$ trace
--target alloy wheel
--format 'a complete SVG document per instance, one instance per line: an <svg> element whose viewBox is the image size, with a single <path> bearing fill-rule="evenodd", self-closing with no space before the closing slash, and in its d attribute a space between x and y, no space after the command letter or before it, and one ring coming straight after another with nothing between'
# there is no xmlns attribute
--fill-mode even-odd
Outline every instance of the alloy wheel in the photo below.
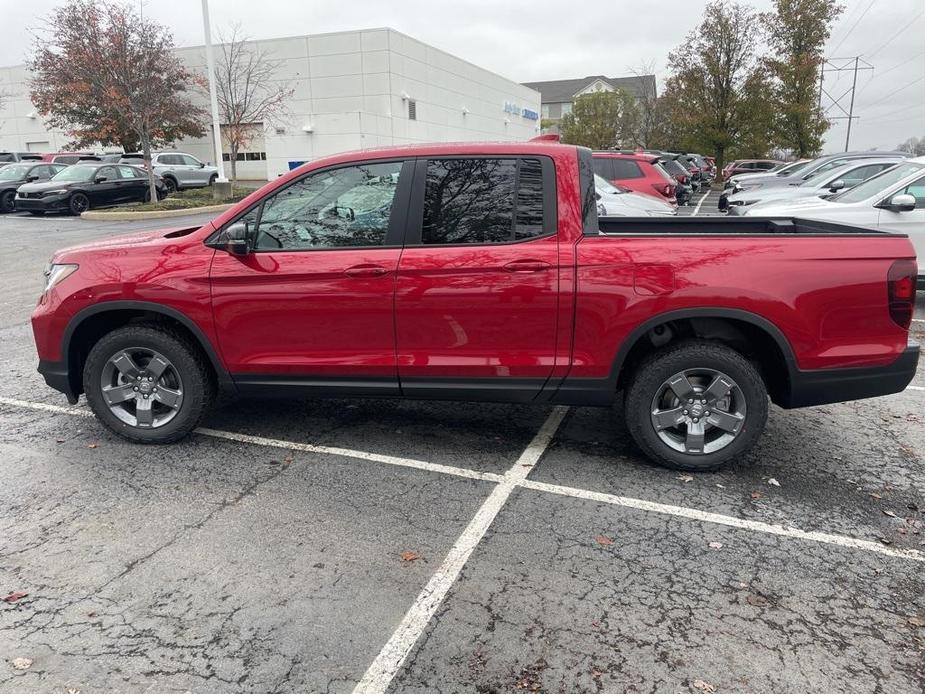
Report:
<svg viewBox="0 0 925 694"><path fill-rule="evenodd" d="M733 379L726 374L712 368L696 368L682 371L665 380L658 389L651 405L651 423L660 439L671 448L690 455L702 455L716 452L728 446L741 432L746 419L747 410L744 393Z"/></svg>
<svg viewBox="0 0 925 694"><path fill-rule="evenodd" d="M183 403L183 387L178 371L168 359L154 350L139 347L119 350L108 359L102 370L100 386L103 398L107 406L116 417L130 426L142 428L157 428L165 425L177 415Z"/></svg>

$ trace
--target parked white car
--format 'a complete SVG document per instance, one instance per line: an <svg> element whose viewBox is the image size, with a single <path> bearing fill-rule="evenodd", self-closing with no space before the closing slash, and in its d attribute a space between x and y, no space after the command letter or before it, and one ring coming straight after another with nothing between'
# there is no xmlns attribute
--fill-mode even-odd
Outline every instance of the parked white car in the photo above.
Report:
<svg viewBox="0 0 925 694"><path fill-rule="evenodd" d="M925 289L925 156L904 161L853 188L824 200L814 198L774 201L752 205L743 213L747 216L778 217L787 216L828 221L903 233L907 234L915 247L919 264L918 286Z"/></svg>
<svg viewBox="0 0 925 694"><path fill-rule="evenodd" d="M904 159L900 157L884 157L880 159L855 160L823 172L818 172L799 184L773 187L759 187L737 193L728 197L728 212L732 216L742 215L749 207L759 203L807 198L828 198L840 191L849 189L893 166Z"/></svg>
<svg viewBox="0 0 925 694"><path fill-rule="evenodd" d="M153 170L163 178L168 193L172 193L179 189L211 186L218 177L218 168L210 164L206 164L189 154L172 151L153 153L151 158ZM121 162L142 165L142 155L135 153L123 155Z"/></svg>
<svg viewBox="0 0 925 694"><path fill-rule="evenodd" d="M650 196L619 188L611 184L599 175L595 174L595 188L599 196L598 203L598 211L601 216L664 216L677 214L677 208L669 203Z"/></svg>

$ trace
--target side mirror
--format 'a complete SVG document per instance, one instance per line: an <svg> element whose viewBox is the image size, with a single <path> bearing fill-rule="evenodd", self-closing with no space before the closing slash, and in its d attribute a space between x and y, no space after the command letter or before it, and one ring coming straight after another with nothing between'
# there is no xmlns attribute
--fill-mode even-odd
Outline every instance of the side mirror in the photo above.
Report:
<svg viewBox="0 0 925 694"><path fill-rule="evenodd" d="M201 169L205 168L205 164L201 162L199 164L199 168Z"/></svg>
<svg viewBox="0 0 925 694"><path fill-rule="evenodd" d="M39 180L39 176L37 175L30 175L26 177L26 182L33 182Z"/></svg>
<svg viewBox="0 0 925 694"><path fill-rule="evenodd" d="M832 182L829 187L830 192L834 193L845 188L846 184L843 179L839 179Z"/></svg>
<svg viewBox="0 0 925 694"><path fill-rule="evenodd" d="M99 176L94 179L95 184L96 183L100 183L104 182L108 180L108 178L104 176Z"/></svg>
<svg viewBox="0 0 925 694"><path fill-rule="evenodd" d="M916 199L913 195L900 193L902 194L897 194L884 203L879 206L881 207L896 212L907 212L916 209Z"/></svg>
<svg viewBox="0 0 925 694"><path fill-rule="evenodd" d="M244 256L252 252L255 240L249 222L237 222L225 228L215 242L208 244L209 247L224 251L235 256Z"/></svg>

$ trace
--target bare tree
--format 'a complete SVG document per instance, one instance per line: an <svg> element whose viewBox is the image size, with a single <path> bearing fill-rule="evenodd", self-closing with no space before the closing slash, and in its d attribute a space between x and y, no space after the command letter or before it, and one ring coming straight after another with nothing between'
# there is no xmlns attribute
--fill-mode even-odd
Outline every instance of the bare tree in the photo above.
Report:
<svg viewBox="0 0 925 694"><path fill-rule="evenodd" d="M175 56L172 36L165 27L137 14L127 5L99 0L72 0L54 10L43 31L35 37L30 67L33 75L30 85L30 96L39 111L48 117L51 124L65 129L77 142L118 142L128 134L136 138L142 149L148 174L151 199L156 200L156 187L151 165L151 151L154 144L186 135L202 136L205 112L192 104L186 95L195 80Z"/></svg>
<svg viewBox="0 0 925 694"><path fill-rule="evenodd" d="M286 111L286 103L293 93L288 84L275 77L282 63L257 46L247 44L248 38L240 33L240 27L236 25L232 28L230 36L221 38L222 43L221 50L216 66L216 90L223 135L229 146L232 179L237 180L236 164L239 151L247 146L265 125L266 121L282 117Z"/></svg>
<svg viewBox="0 0 925 694"><path fill-rule="evenodd" d="M659 105L654 77L655 67L655 60L649 60L637 66L630 67L629 72L635 76L639 85L639 89L636 95L639 114L636 141L644 148L651 148L656 147L662 119L659 110Z"/></svg>

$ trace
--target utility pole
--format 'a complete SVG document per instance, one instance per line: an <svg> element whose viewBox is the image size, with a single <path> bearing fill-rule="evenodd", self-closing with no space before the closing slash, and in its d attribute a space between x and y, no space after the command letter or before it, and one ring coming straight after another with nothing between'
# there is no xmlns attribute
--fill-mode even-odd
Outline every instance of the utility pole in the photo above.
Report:
<svg viewBox="0 0 925 694"><path fill-rule="evenodd" d="M231 187L225 175L222 152L222 144L215 77L214 61L212 49L208 0L202 0L202 10L203 18L207 67L209 87L215 156L218 176L213 192L215 198L231 197Z"/></svg>
<svg viewBox="0 0 925 694"><path fill-rule="evenodd" d="M824 94L831 101L823 111L824 116L834 108L843 115L827 116L829 120L847 120L847 131L844 151L848 151L850 144L850 138L853 120L860 117L853 115L858 71L874 70L874 66L858 56L851 58L843 58L823 59L820 74L819 101L819 107L822 108L822 98ZM853 72L851 88L838 96L834 96L825 89L823 82L826 73L841 73L844 72ZM849 106L847 110L841 103L850 95Z"/></svg>

